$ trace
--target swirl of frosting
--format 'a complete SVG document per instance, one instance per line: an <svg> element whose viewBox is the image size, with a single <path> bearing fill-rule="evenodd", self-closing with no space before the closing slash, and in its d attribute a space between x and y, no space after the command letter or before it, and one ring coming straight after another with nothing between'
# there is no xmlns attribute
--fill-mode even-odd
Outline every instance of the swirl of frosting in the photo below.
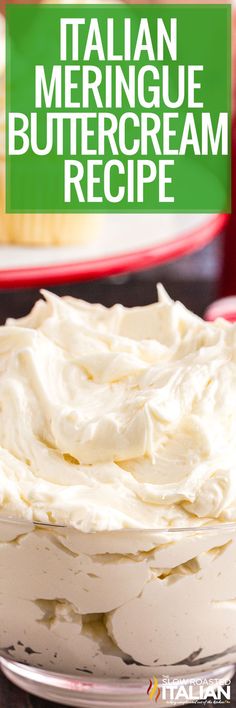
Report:
<svg viewBox="0 0 236 708"><path fill-rule="evenodd" d="M83 302L69 297L63 299L45 291L29 315L16 321L10 319L0 330L0 515L69 524L86 531L128 528L149 528L182 527L236 519L236 418L235 407L236 385L236 326L221 320L211 323L204 322L178 302L174 303L159 286L159 302L149 306L127 309L120 305L108 308Z"/></svg>

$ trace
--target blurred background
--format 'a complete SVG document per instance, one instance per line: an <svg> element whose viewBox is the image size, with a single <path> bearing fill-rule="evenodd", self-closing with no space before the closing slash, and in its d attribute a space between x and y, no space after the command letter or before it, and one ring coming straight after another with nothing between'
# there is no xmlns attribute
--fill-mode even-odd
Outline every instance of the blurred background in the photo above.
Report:
<svg viewBox="0 0 236 708"><path fill-rule="evenodd" d="M81 281L74 277L73 281L62 285L58 284L52 287L53 291L61 295L68 294L94 302L98 301L109 306L118 301L128 306L148 304L156 299L156 283L161 281L174 299L181 299L185 305L197 313L202 315L209 304L216 298L236 293L236 222L235 215L236 189L234 173L236 147L235 130L235 122L233 117L232 129L233 145L232 163L233 185L233 201L232 213L223 230L219 228L212 241L203 248L180 258L167 260L164 264L138 270L134 272L102 278ZM0 249L0 323L3 324L7 316L16 317L26 314L39 296L39 288L25 287L17 288L13 278L10 286L6 288L1 277L1 246ZM236 60L235 46L236 12L233 18L233 74ZM5 1L1 0L0 9L4 15ZM235 82L233 76L233 94L235 103ZM47 280L43 279L42 286L47 288Z"/></svg>
<svg viewBox="0 0 236 708"><path fill-rule="evenodd" d="M119 301L127 306L143 305L156 301L156 282L162 282L172 297L183 301L185 305L199 314L203 314L206 308L219 294L219 288L221 277L224 246L224 234L221 234L210 244L198 252L164 265L139 271L134 273L100 279L77 282L50 288L59 295L69 294L93 302L101 302L109 307ZM27 313L39 296L39 288L0 289L0 324L4 323L6 317L18 317Z"/></svg>
<svg viewBox="0 0 236 708"><path fill-rule="evenodd" d="M192 253L188 253L180 258L166 260L162 265L153 265L148 268L142 268L141 258L139 270L111 276L80 280L74 276L73 281L51 286L47 283L47 279L43 278L42 286L52 290L59 295L67 294L93 302L100 302L109 307L118 301L127 306L146 305L156 300L156 283L161 281L172 298L179 299L189 308L199 315L204 315L205 310L215 299L229 295L236 295L236 190L236 136L235 121L233 116L232 127L232 168L233 184L232 213L223 228L218 227L211 242ZM4 323L7 317L17 317L25 315L31 308L39 296L39 287L24 286L20 288L12 275L10 285L6 288L5 272L1 271L1 262L4 246L0 246L0 324ZM9 685L5 678L0 677L0 706L4 708L25 708L32 705L38 708L43 708L49 705L37 698L30 698L14 687ZM233 20L233 72L236 62L236 41L236 13ZM233 88L234 104L236 95L234 77L233 73ZM1 10L4 14L5 3L1 0L0 5ZM235 705L234 700L235 687L232 696L232 706Z"/></svg>

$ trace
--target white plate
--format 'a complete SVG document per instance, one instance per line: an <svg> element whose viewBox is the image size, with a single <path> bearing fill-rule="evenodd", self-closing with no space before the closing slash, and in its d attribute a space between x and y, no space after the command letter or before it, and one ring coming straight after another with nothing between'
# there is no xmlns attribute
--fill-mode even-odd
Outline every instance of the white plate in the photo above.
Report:
<svg viewBox="0 0 236 708"><path fill-rule="evenodd" d="M202 246L209 241L221 231L227 220L227 216L223 215L182 214L178 215L170 214L157 215L145 214L119 215L101 215L98 220L98 235L83 245L58 247L23 247L11 245L0 245L0 287L40 284L47 282L63 282L74 279L94 278L149 266L180 256Z"/></svg>

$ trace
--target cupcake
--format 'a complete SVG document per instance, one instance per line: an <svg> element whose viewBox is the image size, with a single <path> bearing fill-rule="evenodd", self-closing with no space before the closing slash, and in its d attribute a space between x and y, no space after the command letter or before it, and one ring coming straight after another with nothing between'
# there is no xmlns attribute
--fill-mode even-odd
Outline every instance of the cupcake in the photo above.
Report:
<svg viewBox="0 0 236 708"><path fill-rule="evenodd" d="M39 214L35 213L7 214L5 210L5 98L5 23L4 17L0 14L0 243L10 243L35 246L78 244L85 242L96 234L99 218L98 216L90 214L69 214L65 213L59 214L55 213L47 214L43 213Z"/></svg>

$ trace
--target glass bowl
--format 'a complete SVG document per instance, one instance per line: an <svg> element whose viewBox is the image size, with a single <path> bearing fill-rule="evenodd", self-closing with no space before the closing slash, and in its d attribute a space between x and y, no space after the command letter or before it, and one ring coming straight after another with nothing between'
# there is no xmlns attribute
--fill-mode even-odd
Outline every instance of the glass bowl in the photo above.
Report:
<svg viewBox="0 0 236 708"><path fill-rule="evenodd" d="M206 698L206 691L224 691L227 698L236 659L236 524L229 524L165 530L126 530L84 533L74 528L0 518L0 665L4 674L20 687L39 696L69 705L91 708L95 706L147 706L149 699L161 706L173 702L181 704Z"/></svg>

